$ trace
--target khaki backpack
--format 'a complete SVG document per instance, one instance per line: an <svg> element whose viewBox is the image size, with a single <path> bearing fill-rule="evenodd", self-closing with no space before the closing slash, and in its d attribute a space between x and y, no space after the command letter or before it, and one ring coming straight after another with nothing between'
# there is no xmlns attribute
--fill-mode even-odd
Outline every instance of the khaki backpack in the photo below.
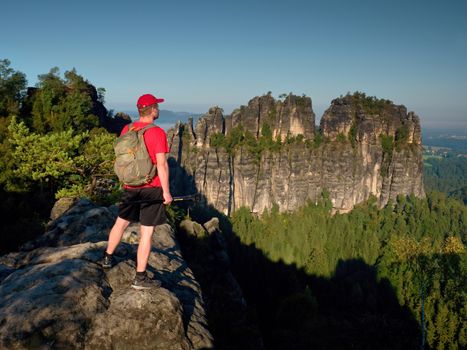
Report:
<svg viewBox="0 0 467 350"><path fill-rule="evenodd" d="M113 145L116 157L114 165L114 170L120 181L126 185L135 186L139 186L144 185L150 182L156 174L157 168L152 162L147 150L144 140L144 132L149 129L156 126L152 125L146 126L138 130L131 123L127 132L116 139Z"/></svg>

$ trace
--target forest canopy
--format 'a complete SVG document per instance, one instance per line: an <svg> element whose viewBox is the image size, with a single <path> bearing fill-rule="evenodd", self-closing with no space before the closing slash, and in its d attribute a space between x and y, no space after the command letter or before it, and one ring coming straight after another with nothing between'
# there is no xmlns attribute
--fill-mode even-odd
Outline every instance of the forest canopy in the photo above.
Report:
<svg viewBox="0 0 467 350"><path fill-rule="evenodd" d="M397 202L378 210L374 200L361 204L347 214L331 214L331 204L325 196L320 203L309 203L293 213L279 213L276 206L257 217L247 208L238 209L232 217L231 253L236 272L249 299L257 306L268 344L273 349L284 348L276 344L294 344L299 348L342 348L338 344L346 343L349 348L378 348L382 342L388 348L418 348L423 342L433 349L459 349L467 347L467 252L465 248L467 229L467 207L458 201L446 198L444 194L433 192L424 199L399 196ZM310 310L295 320L285 315L284 310ZM367 335L358 337L355 333Z"/></svg>

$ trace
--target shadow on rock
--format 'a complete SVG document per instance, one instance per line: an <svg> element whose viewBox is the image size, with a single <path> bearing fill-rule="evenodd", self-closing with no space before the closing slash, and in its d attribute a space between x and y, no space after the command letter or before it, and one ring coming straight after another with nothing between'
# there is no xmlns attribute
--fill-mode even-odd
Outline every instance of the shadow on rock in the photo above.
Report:
<svg viewBox="0 0 467 350"><path fill-rule="evenodd" d="M47 232L36 240L28 242L21 251L0 257L0 347L20 349L38 348L111 349L208 349L213 347L212 336L208 330L200 288L183 258L174 237L174 233L169 225L161 225L154 236L154 247L149 258L149 276L162 281L162 288L148 291L137 291L130 288L135 272L136 245L133 240L138 237L133 231L139 231L138 224L129 227L122 242L115 253L116 264L112 269L103 270L99 263L107 243L107 235L116 217L115 207L105 208L99 207L88 201L81 200L49 224Z"/></svg>

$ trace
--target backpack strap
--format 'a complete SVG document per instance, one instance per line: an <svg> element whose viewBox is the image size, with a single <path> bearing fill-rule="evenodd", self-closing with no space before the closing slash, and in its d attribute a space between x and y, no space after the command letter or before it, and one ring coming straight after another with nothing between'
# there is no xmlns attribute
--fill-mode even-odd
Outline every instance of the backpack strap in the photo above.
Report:
<svg viewBox="0 0 467 350"><path fill-rule="evenodd" d="M145 134L144 133L144 132L151 128L156 127L155 125L152 124L148 125L136 131L139 133Z"/></svg>
<svg viewBox="0 0 467 350"><path fill-rule="evenodd" d="M155 125L151 124L150 124L146 126L138 130L137 129L138 137L142 136L144 140L144 134L147 130L151 128L156 127ZM154 162L153 165L155 169L155 174L157 174L157 170L156 165ZM152 163L152 160L151 161ZM149 184L149 181L148 182Z"/></svg>
<svg viewBox="0 0 467 350"><path fill-rule="evenodd" d="M128 125L128 131L136 131L138 133L142 132L143 133L147 130L151 128L156 127L155 125L151 124L147 125L144 127L140 129L136 129L136 127L134 127L134 123L133 122L129 124Z"/></svg>

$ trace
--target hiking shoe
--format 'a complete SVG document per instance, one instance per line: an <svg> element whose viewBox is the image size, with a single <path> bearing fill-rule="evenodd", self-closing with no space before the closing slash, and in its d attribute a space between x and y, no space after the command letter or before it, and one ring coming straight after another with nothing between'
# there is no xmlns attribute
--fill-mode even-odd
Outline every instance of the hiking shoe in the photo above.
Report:
<svg viewBox="0 0 467 350"><path fill-rule="evenodd" d="M113 265L113 256L104 253L104 256L101 262L101 266L104 268L111 268Z"/></svg>
<svg viewBox="0 0 467 350"><path fill-rule="evenodd" d="M147 275L144 275L144 276L140 278L136 277L135 278L131 286L133 288L139 290L145 290L150 289L157 288L161 287L161 283L159 281L150 279Z"/></svg>

